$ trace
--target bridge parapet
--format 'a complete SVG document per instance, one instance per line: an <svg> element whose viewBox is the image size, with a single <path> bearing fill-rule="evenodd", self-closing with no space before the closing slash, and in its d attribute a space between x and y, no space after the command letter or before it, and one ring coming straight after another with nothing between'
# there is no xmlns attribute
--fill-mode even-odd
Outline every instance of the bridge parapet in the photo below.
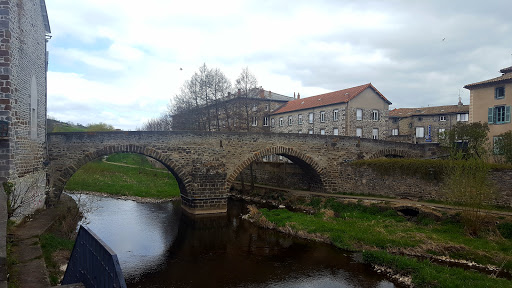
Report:
<svg viewBox="0 0 512 288"><path fill-rule="evenodd" d="M115 153L136 153L146 155L159 161L173 173L179 183L183 207L188 211L195 214L225 212L227 207L227 195L232 183L238 174L253 161L266 155L276 154L285 156L301 167L305 172L314 176L324 192L338 193L339 181L343 181L342 165L353 160L381 157L391 154L403 157L430 158L438 152L436 145L420 145L383 141L353 137L299 134L202 132L180 131L165 132L143 131L117 131L115 132L90 132L52 133L48 134L49 172L51 191L47 201L49 205L58 200L68 180L81 166L99 157Z"/></svg>

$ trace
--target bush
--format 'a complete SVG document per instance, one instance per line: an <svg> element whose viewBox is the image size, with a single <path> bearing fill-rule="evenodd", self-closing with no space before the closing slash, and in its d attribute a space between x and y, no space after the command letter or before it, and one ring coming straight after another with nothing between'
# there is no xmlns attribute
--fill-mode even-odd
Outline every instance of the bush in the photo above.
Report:
<svg viewBox="0 0 512 288"><path fill-rule="evenodd" d="M504 222L506 223L499 223L497 226L498 231L499 231L502 236L503 237L507 239L512 239L512 223L508 222Z"/></svg>

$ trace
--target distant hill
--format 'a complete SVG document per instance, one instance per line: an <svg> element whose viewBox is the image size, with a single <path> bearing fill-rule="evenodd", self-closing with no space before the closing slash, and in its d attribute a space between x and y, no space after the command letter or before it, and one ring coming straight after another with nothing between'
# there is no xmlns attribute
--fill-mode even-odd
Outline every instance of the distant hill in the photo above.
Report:
<svg viewBox="0 0 512 288"><path fill-rule="evenodd" d="M48 133L55 132L85 132L87 131L87 127L80 124L78 124L68 123L53 119L47 119L47 129Z"/></svg>

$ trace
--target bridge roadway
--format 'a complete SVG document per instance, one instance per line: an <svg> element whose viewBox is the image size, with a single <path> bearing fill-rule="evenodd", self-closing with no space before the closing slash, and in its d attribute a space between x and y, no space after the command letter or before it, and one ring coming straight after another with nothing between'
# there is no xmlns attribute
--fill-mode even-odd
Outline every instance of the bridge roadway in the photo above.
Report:
<svg viewBox="0 0 512 288"><path fill-rule="evenodd" d="M68 180L81 166L99 157L115 153L136 153L145 155L157 160L167 167L176 178L179 184L183 208L193 214L219 213L226 212L229 190L238 174L253 161L267 155L275 154L285 156L300 167L304 171L312 190L327 193L339 193L344 174L344 166L353 160L378 158L392 155L409 158L433 158L439 153L437 144L425 144L421 145L342 136L296 134L266 133L181 131L161 132L147 131L117 131L113 132L87 132L51 133L47 135L49 167L48 166L50 191L46 203L51 206L58 200Z"/></svg>

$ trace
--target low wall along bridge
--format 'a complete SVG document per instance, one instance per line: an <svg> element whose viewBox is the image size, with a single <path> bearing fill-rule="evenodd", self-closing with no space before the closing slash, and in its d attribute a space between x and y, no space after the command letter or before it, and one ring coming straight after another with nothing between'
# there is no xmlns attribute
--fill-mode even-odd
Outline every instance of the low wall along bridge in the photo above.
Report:
<svg viewBox="0 0 512 288"><path fill-rule="evenodd" d="M47 199L50 205L59 199L67 181L81 166L99 157L115 153L136 153L145 155L157 160L167 167L176 178L180 188L183 209L195 214L219 213L227 211L227 198L233 182L240 172L252 162L266 155L283 155L299 166L317 187L321 192L334 193L339 192L340 184L343 180L343 165L354 160L378 158L388 156L396 156L410 158L430 158L438 154L438 146L434 144L419 145L353 137L298 134L219 132L195 132L183 131L161 132L131 132L118 131L114 132L94 132L52 133L48 134L49 174L50 192Z"/></svg>

